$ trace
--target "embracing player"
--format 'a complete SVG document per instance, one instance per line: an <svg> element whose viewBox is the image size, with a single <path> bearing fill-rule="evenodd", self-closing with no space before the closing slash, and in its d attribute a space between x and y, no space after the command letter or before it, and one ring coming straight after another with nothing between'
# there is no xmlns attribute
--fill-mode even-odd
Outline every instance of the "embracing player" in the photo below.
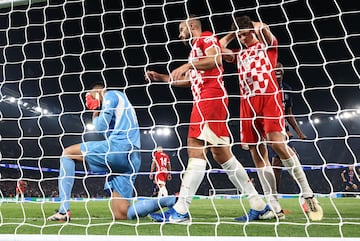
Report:
<svg viewBox="0 0 360 241"><path fill-rule="evenodd" d="M276 38L272 33L268 25L262 22L253 21L247 16L236 17L231 27L232 32L223 37L220 41L223 51L223 56L226 61L236 64L238 68L241 100L240 102L241 138L242 143L246 143L249 148L254 163L257 168L259 178L264 192L273 209L277 214L278 218L285 218L277 198L277 194L276 183L274 173L268 158L268 154L266 145L270 145L275 152L279 155L282 163L300 186L307 205L308 215L311 220L321 220L323 216L323 211L315 197L306 177L296 153L287 145L284 133L285 123L281 92L276 80L275 71L278 55L278 42ZM245 48L234 50L226 49L227 45L236 38Z"/></svg>

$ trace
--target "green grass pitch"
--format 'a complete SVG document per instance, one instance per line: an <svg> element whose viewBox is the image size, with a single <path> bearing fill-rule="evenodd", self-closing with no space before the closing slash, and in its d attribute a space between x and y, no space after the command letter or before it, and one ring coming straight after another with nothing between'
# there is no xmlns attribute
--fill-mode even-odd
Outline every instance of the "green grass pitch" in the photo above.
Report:
<svg viewBox="0 0 360 241"><path fill-rule="evenodd" d="M191 207L192 222L184 224L169 224L153 223L148 217L135 220L114 221L112 219L108 201L87 201L71 202L72 222L46 222L46 217L51 215L58 206L58 203L44 202L8 203L4 202L0 203L0 234L41 234L118 235L149 235L212 236L263 236L272 237L276 236L285 237L360 237L360 200L355 198L336 198L332 199L323 197L318 199L324 210L324 219L320 222L311 222L302 214L297 198L280 199L283 208L290 211L285 220L278 222L274 220L259 221L248 223L233 222L233 218L243 215L244 211L241 205L242 202L248 211L247 199L201 199L193 200Z"/></svg>

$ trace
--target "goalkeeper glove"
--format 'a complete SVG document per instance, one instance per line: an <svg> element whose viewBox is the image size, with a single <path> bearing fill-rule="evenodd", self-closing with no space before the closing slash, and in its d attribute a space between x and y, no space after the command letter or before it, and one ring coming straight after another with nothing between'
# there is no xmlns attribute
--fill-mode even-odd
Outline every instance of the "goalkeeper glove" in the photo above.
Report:
<svg viewBox="0 0 360 241"><path fill-rule="evenodd" d="M100 100L97 98L91 97L93 96L89 93L87 93L86 96L86 107L91 110L95 110L99 108L100 106Z"/></svg>

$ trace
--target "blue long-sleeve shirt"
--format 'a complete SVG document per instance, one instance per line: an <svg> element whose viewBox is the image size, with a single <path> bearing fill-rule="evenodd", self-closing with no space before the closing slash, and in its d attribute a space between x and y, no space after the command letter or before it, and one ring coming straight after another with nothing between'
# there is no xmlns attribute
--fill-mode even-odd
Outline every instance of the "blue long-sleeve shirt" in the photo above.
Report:
<svg viewBox="0 0 360 241"><path fill-rule="evenodd" d="M117 141L122 142L125 140L127 140L136 147L140 149L140 134L138 122L135 111L125 94L119 91L111 90L106 92L103 98L101 111L98 117L96 117L92 120L96 130L103 133L106 138L112 141Z"/></svg>

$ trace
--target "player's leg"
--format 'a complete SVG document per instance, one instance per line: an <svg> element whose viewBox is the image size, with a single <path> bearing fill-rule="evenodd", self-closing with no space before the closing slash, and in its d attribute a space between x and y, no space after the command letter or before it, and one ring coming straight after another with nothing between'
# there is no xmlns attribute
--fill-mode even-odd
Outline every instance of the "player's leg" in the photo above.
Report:
<svg viewBox="0 0 360 241"><path fill-rule="evenodd" d="M113 218L116 220L122 220L127 219L127 215L129 206L130 206L129 200L123 198L118 192L114 191L111 194L111 205Z"/></svg>
<svg viewBox="0 0 360 241"><path fill-rule="evenodd" d="M165 207L170 208L168 209L172 208L176 201L177 200L175 196L168 196L166 197L156 198L141 200L136 202L128 208L127 217L129 219L134 219L138 217L144 217L151 213L153 213Z"/></svg>
<svg viewBox="0 0 360 241"><path fill-rule="evenodd" d="M249 149L254 163L257 169L257 173L265 196L272 209L277 215L278 218L284 219L285 217L283 213L282 214L282 209L277 197L277 185L273 169L270 163L268 158L267 147L263 144L256 145L249 145Z"/></svg>
<svg viewBox="0 0 360 241"><path fill-rule="evenodd" d="M111 193L112 212L114 219L119 220L128 219L128 212L130 205L129 201L133 198L135 179L137 175L133 175L139 172L141 161L140 152L132 147L132 145L127 142L123 142L121 143L110 143L110 151L106 155L103 164L97 163L92 161L88 162L89 168L93 171L99 170L106 166L110 168L112 173L106 180L105 189Z"/></svg>
<svg viewBox="0 0 360 241"><path fill-rule="evenodd" d="M276 188L279 194L280 186L280 185L282 174L282 168L283 166L281 161L279 157L272 149L273 148L269 148L269 154L271 149L273 153L274 153L272 159L272 164L275 177L276 183ZM290 211L283 208L281 212L284 214L290 213ZM295 184L297 188L297 183L295 183Z"/></svg>
<svg viewBox="0 0 360 241"><path fill-rule="evenodd" d="M159 190L158 195L159 199L160 197L164 197L168 196L168 192L165 184L161 183L159 185Z"/></svg>
<svg viewBox="0 0 360 241"><path fill-rule="evenodd" d="M75 144L65 149L61 158L60 159L60 170L58 182L59 195L61 202L60 207L57 213L47 218L50 221L70 221L70 204L71 192L74 184L75 168L75 160L82 161L83 159L82 153L80 148L80 144Z"/></svg>
<svg viewBox="0 0 360 241"><path fill-rule="evenodd" d="M275 177L276 183L276 187L278 192L279 192L281 176L282 174L282 166L283 166L281 161L279 157L277 155L272 157L272 164Z"/></svg>
<svg viewBox="0 0 360 241"><path fill-rule="evenodd" d="M349 193L351 190L351 184L348 182L344 182L343 184L344 186L344 190L343 188L344 193L344 197L349 197L350 196Z"/></svg>
<svg viewBox="0 0 360 241"><path fill-rule="evenodd" d="M356 197L356 193L358 190L357 189L357 185L356 184L352 182L351 185L351 193L352 191L351 195L352 197Z"/></svg>
<svg viewBox="0 0 360 241"><path fill-rule="evenodd" d="M18 200L19 202L19 196L20 194L18 190L16 190L15 200L17 204Z"/></svg>
<svg viewBox="0 0 360 241"><path fill-rule="evenodd" d="M152 216L156 221L175 222L179 222L186 221L189 217L189 209L192 199L199 187L204 177L207 163L206 156L207 148L204 146L208 143L215 143L210 140L214 137L207 131L211 130L208 123L213 120L217 120L216 123L222 122L226 128L225 120L227 113L227 108L226 110L227 102L222 98L219 99L202 101L196 103L193 107L190 119L190 124L187 142L188 146L188 154L189 158L188 165L183 177L178 200L174 207L163 214ZM227 129L225 128L227 136L228 134ZM214 138L218 138L216 134Z"/></svg>
<svg viewBox="0 0 360 241"><path fill-rule="evenodd" d="M168 196L168 192L166 187L167 173L161 172L160 172L155 175L155 181L157 185L159 190L158 193L157 197L163 197Z"/></svg>
<svg viewBox="0 0 360 241"><path fill-rule="evenodd" d="M151 216L155 221L162 222L183 222L189 220L189 207L191 203L192 199L199 187L204 177L207 163L205 158L206 152L203 141L192 137L188 137L188 154L189 158L187 167L183 177L177 202L172 208L165 212L156 214L151 214Z"/></svg>
<svg viewBox="0 0 360 241"><path fill-rule="evenodd" d="M244 194L246 195L250 205L251 211L250 209L250 213L235 220L242 221L250 221L260 219L272 219L274 216L270 209L263 200L259 196L246 171L239 161L235 157L228 146L220 146L218 147L212 147L211 150L214 158L222 167L226 172L230 181Z"/></svg>
<svg viewBox="0 0 360 241"><path fill-rule="evenodd" d="M268 140L271 142L271 146L278 155L281 161L285 167L287 167L289 172L298 183L302 191L304 198L313 196L312 190L310 187L305 174L302 168L298 158L296 154L286 143L284 139L284 135L280 132L272 132L267 135Z"/></svg>
<svg viewBox="0 0 360 241"><path fill-rule="evenodd" d="M283 164L288 170L290 174L296 181L300 187L302 193L302 197L306 200L305 201L307 208L309 218L315 221L321 220L323 216L323 211L317 200L314 198L314 194L309 184L300 162L296 154L286 143L281 141L283 138L283 134L280 132L272 132L268 133L268 137L272 142L272 147L279 156Z"/></svg>
<svg viewBox="0 0 360 241"><path fill-rule="evenodd" d="M21 198L21 202L24 202L25 200L24 191L21 191L20 194Z"/></svg>
<svg viewBox="0 0 360 241"><path fill-rule="evenodd" d="M250 147L250 152L257 170L258 176L264 192L264 194L271 206L279 218L284 218L284 214L278 201L277 193L277 184L274 172L269 160L267 144L271 144L271 139L267 138L268 133L275 130L280 131L284 128L284 123L282 106L281 102L282 102L281 94L272 95L262 95L258 96L251 101L251 106L250 113L252 109L256 110L255 122L251 121L252 132L257 138ZM264 138L267 141L265 145L263 142Z"/></svg>
<svg viewBox="0 0 360 241"><path fill-rule="evenodd" d="M188 153L189 159L187 167L185 172L183 178L179 194L179 198L177 202L174 206L175 210L176 210L181 214L185 214L188 212L192 199L199 187L202 181L205 174L206 166L207 163L205 155L206 150L204 148L204 141L189 137L187 142L188 144Z"/></svg>

